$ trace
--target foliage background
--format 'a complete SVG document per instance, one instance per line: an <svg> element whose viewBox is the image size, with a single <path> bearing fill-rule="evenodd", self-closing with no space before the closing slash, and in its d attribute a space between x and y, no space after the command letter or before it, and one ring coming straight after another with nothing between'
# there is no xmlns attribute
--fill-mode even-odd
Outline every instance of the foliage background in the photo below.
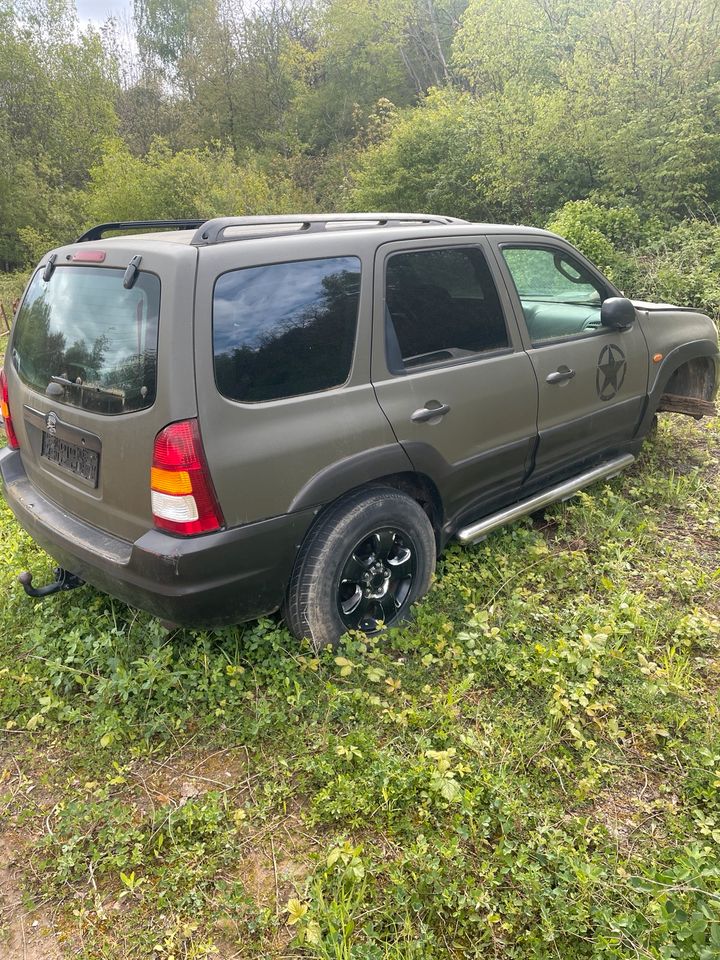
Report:
<svg viewBox="0 0 720 960"><path fill-rule="evenodd" d="M633 295L700 305L715 315L720 311L718 268L720 233L715 215L720 195L720 10L716 0L220 0L134 0L131 15L81 30L72 0L0 0L0 266L8 275L0 289L16 293L28 268L46 250L99 220L348 209L424 209L479 220L547 225L565 234Z"/></svg>
<svg viewBox="0 0 720 960"><path fill-rule="evenodd" d="M0 502L0 953L3 957L166 958L314 957L318 960L550 960L715 960L720 954L719 472L720 422L676 424L665 417L641 461L624 476L468 549L450 548L412 625L392 631L380 644L349 637L342 650L317 656L271 619L215 632L166 631L154 620L88 588L33 605L14 580L29 565L43 581L53 568ZM720 317L719 3L699 0L135 0L132 19L82 31L70 0L0 0L0 302L11 303L40 254L99 220L372 208L419 210L547 226L568 237L632 295L699 305Z"/></svg>

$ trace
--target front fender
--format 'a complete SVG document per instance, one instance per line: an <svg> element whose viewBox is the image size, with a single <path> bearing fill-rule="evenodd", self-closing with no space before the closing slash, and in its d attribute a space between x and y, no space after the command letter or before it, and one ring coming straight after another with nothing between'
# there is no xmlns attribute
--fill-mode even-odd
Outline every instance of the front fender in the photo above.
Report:
<svg viewBox="0 0 720 960"><path fill-rule="evenodd" d="M717 342L708 338L684 343L669 351L663 358L660 364L655 365L651 364L648 391L648 400L644 415L638 427L636 436L642 436L646 433L659 406L661 398L669 382L678 369L693 360L708 358L714 370L714 379L704 399L712 399L717 392L720 376L720 355Z"/></svg>

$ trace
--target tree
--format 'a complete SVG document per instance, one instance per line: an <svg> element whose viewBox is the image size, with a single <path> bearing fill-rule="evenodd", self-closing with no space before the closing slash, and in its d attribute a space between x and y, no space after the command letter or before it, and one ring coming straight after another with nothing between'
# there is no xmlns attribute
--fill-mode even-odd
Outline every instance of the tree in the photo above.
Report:
<svg viewBox="0 0 720 960"><path fill-rule="evenodd" d="M579 0L571 4L563 0L472 0L455 40L453 66L482 104L503 165L492 174L490 188L505 176L512 193L522 184L532 184L542 210L546 210L557 192L546 187L552 177L565 199L596 195L628 200L675 214L702 200L717 197L718 167L718 49L720 45L720 7L715 0Z"/></svg>
<svg viewBox="0 0 720 960"><path fill-rule="evenodd" d="M0 37L0 152L3 178L8 187L0 193L0 255L7 268L21 265L30 257L34 257L38 246L54 239L71 239L77 224L77 194L86 181L88 168L99 159L103 140L115 132L117 122L113 107L114 77L97 34L74 35L77 25L74 10L58 0L37 0L17 6L13 19L4 18Z"/></svg>
<svg viewBox="0 0 720 960"><path fill-rule="evenodd" d="M136 37L139 50L146 64L155 64L164 69L169 77L173 78L179 61L184 54L191 39L191 24L193 14L204 6L206 0L133 0L133 13L136 26Z"/></svg>
<svg viewBox="0 0 720 960"><path fill-rule="evenodd" d="M102 161L90 170L91 181L87 192L85 214L87 223L132 219L207 218L223 215L257 214L285 212L303 203L291 184L278 176L271 178L251 156L247 157L244 164L238 164L232 150L218 145L173 153L163 141L156 141L145 157L134 157L120 140L106 142Z"/></svg>

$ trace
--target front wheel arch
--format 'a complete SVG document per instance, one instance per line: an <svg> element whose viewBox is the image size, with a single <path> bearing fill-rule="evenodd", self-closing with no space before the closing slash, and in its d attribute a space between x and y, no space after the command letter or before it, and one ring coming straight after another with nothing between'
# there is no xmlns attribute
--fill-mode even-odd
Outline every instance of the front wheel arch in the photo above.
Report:
<svg viewBox="0 0 720 960"><path fill-rule="evenodd" d="M695 357L679 365L668 378L662 392L680 395L705 400L712 400L716 392L716 365L710 357Z"/></svg>
<svg viewBox="0 0 720 960"><path fill-rule="evenodd" d="M681 364L670 374L665 383L656 405L655 412L666 412L684 414L699 419L705 416L715 416L714 399L717 388L717 380L716 365L710 357L696 357Z"/></svg>
<svg viewBox="0 0 720 960"><path fill-rule="evenodd" d="M699 383L701 393L710 392L710 397L695 395L698 399L711 400L713 392L717 390L718 382L720 378L720 357L717 343L710 340L701 340L684 344L669 353L656 371L649 390L645 412L635 434L636 439L641 440L646 436L661 405L662 396L668 392L668 386L676 376L676 384L684 385L685 390L694 383L696 391Z"/></svg>

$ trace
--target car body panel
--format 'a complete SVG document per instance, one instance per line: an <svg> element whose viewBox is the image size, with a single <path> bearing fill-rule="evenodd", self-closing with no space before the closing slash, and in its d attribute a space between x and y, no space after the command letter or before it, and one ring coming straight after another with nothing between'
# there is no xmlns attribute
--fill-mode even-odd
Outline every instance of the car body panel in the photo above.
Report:
<svg viewBox="0 0 720 960"><path fill-rule="evenodd" d="M681 364L694 357L707 356L717 358L717 331L711 319L698 311L666 305L653 305L633 300L648 347L648 354L651 359L647 392L654 394ZM656 355L660 355L660 361L651 362Z"/></svg>
<svg viewBox="0 0 720 960"><path fill-rule="evenodd" d="M570 464L583 462L595 453L611 450L634 436L645 404L648 370L647 350L640 326L636 323L632 328L620 334L614 331L598 331L580 339L535 347L528 351L539 385L538 427L539 441L535 462L536 475L554 472ZM547 382L554 372L574 370L574 378L557 383Z"/></svg>
<svg viewBox="0 0 720 960"><path fill-rule="evenodd" d="M0 451L0 468L5 498L22 527L61 565L105 593L169 621L197 627L220 626L254 618L274 612L281 605L297 551L316 513L312 510L305 510L228 530L196 537L180 538L149 528L134 542L124 541L69 513L42 494L28 479L18 452L6 448Z"/></svg>

